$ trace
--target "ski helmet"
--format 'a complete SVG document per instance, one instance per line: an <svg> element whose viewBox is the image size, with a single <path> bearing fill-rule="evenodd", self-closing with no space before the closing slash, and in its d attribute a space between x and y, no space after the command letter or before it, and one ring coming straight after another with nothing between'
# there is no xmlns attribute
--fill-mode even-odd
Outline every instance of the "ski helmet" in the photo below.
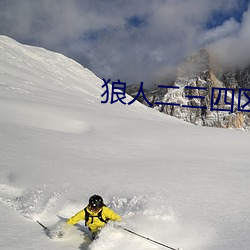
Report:
<svg viewBox="0 0 250 250"><path fill-rule="evenodd" d="M89 204L90 208L94 210L98 210L103 207L104 204L103 201L102 197L98 195L95 195L91 196L89 200Z"/></svg>

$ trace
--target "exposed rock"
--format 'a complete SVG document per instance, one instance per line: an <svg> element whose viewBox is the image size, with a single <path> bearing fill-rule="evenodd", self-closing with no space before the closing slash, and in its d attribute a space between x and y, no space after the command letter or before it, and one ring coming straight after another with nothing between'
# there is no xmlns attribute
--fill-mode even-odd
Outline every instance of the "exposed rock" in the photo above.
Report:
<svg viewBox="0 0 250 250"><path fill-rule="evenodd" d="M147 98L154 106L154 108L166 114L179 118L197 125L213 127L218 127L240 129L248 130L250 126L250 114L245 111L250 109L248 104L241 113L238 109L238 96L240 88L250 88L250 67L243 69L232 70L225 72L215 72L210 64L209 52L203 49L186 60L177 70L177 76L174 82L166 88L155 86L151 89L145 92ZM249 101L241 92L241 105ZM140 99L141 102L146 103L143 99ZM160 102L165 104L158 104Z"/></svg>

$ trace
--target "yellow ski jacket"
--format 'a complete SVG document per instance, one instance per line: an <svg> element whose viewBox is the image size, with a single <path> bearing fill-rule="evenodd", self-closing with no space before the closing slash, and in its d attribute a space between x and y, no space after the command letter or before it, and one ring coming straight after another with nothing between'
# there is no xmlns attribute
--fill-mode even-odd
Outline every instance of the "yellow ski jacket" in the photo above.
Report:
<svg viewBox="0 0 250 250"><path fill-rule="evenodd" d="M89 216L88 221L85 221L86 224L92 233L95 233L107 223L103 222L109 220L121 222L121 217L112 210L109 208L105 206L103 206L99 211L95 212L91 211L88 207L85 208L89 214ZM83 209L73 216L67 221L67 224L69 224L73 225L80 221L81 220L85 220L85 210ZM100 220L98 217L98 214L99 216L101 211L101 218L104 220L104 221Z"/></svg>

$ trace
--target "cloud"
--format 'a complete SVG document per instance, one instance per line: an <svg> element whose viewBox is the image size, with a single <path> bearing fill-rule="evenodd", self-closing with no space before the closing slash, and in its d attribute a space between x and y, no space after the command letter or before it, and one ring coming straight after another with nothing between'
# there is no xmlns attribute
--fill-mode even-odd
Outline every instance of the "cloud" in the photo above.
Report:
<svg viewBox="0 0 250 250"><path fill-rule="evenodd" d="M204 31L204 33L201 39L200 43L203 44L211 44L224 38L230 36L238 31L240 27L240 25L233 17L228 20L224 21L224 23L220 26L216 26L218 27L208 30Z"/></svg>
<svg viewBox="0 0 250 250"><path fill-rule="evenodd" d="M165 77L170 70L184 58L199 49L212 44L213 50L216 55L225 45L230 48L236 46L240 40L243 45L243 39L249 38L247 11L241 23L232 14L239 9L239 1L235 0L199 0L154 0L132 0L128 1L120 0L74 0L70 1L64 0L51 0L37 1L29 0L15 1L1 0L0 5L0 33L10 36L22 42L41 46L51 50L60 52L78 61L102 78L109 78L115 81L119 79L128 83L139 83L143 81L147 86ZM215 12L227 17L222 24L217 25L216 20L213 29L207 29L207 25L214 16ZM242 47L247 49L247 43ZM237 33L237 38L232 35Z"/></svg>
<svg viewBox="0 0 250 250"><path fill-rule="evenodd" d="M250 48L250 9L243 14L242 22L237 24L237 27L227 34L220 39L216 39L213 43L210 44L210 50L213 55L214 59L219 65L223 65L225 67L242 67L249 66L250 62L250 58L249 54ZM226 23L218 29L224 30L228 28Z"/></svg>

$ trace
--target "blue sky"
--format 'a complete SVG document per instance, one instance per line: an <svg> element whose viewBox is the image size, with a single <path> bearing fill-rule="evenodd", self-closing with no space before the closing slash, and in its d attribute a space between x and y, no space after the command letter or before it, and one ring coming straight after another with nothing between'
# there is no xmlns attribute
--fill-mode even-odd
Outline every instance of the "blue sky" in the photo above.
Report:
<svg viewBox="0 0 250 250"><path fill-rule="evenodd" d="M214 11L211 15L211 18L207 21L206 28L209 29L215 28L218 26L222 26L225 21L233 17L237 22L241 23L244 12L246 12L248 8L249 0L241 0L237 2L237 7L232 9L229 13L224 13L223 10L218 10Z"/></svg>
<svg viewBox="0 0 250 250"><path fill-rule="evenodd" d="M94 72L101 78L120 79L128 84L144 82L148 85L164 80L172 70L185 58L202 48L210 48L217 61L226 64L240 64L245 65L249 63L250 39L250 19L249 0L138 0L46 0L42 1L24 0L0 0L0 34L9 36L20 42L38 46L62 53L76 60Z"/></svg>

